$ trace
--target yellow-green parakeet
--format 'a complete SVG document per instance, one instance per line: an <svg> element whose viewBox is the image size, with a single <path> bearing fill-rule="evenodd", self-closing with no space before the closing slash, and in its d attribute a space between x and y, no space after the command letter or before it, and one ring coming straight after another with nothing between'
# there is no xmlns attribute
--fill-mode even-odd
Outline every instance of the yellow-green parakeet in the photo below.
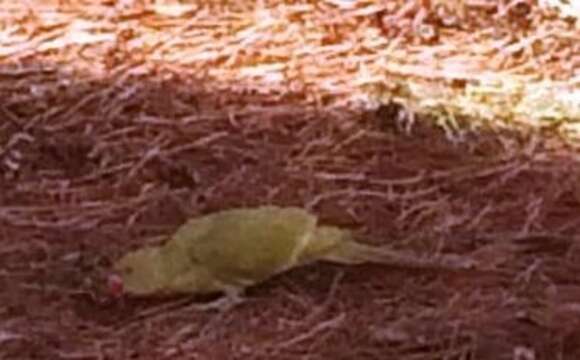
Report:
<svg viewBox="0 0 580 360"><path fill-rule="evenodd" d="M200 294L222 292L234 296L247 287L258 283L289 269L319 260L345 264L355 264L370 262L418 267L442 266L440 262L420 260L391 251L356 243L349 231L330 226L318 226L316 217L301 208L264 206L256 208L243 208L223 211L193 219L184 224L164 245L137 250L122 257L114 266L120 278L124 292L136 295L190 293ZM464 265L451 264L455 267Z"/></svg>

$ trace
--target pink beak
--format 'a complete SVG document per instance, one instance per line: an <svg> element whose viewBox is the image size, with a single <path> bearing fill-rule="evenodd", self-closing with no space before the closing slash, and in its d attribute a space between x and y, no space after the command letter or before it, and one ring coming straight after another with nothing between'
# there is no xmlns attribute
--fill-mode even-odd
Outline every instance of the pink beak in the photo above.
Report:
<svg viewBox="0 0 580 360"><path fill-rule="evenodd" d="M120 276L116 274L112 274L108 276L107 281L107 287L109 292L113 297L118 298L122 296L124 291L123 281L121 277L122 276Z"/></svg>

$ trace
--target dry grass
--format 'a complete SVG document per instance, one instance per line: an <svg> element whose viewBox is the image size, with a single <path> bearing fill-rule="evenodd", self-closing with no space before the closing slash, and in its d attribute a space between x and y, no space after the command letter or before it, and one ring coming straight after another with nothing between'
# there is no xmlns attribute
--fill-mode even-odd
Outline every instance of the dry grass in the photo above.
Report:
<svg viewBox="0 0 580 360"><path fill-rule="evenodd" d="M328 1L205 2L172 7L132 3L30 1L26 3L4 1L0 3L0 355L4 359L244 358L373 359L574 359L580 356L578 309L580 303L578 193L580 166L572 131L578 115L578 22L572 19L563 19L535 5L504 6L504 2L441 9L434 3L357 1L355 6L340 8ZM190 303L205 299L110 299L101 286L112 260L129 249L161 241L191 215L242 205L249 206L266 203L306 206L316 212L324 222L351 227L368 241L427 254L442 252L474 258L510 275L500 278L479 273L434 273L369 266L351 268L318 265L285 274L251 290L246 303L227 313L199 312ZM393 103L375 110L377 98L407 104L407 110ZM550 93L560 102L541 104L534 97L549 98Z"/></svg>
<svg viewBox="0 0 580 360"><path fill-rule="evenodd" d="M148 74L161 68L211 81L213 87L230 91L254 91L283 94L290 92L305 93L309 99L319 105L333 102L342 104L384 102L394 98L404 101L416 111L436 112L447 118L469 116L489 121L523 122L537 126L539 121L567 123L566 130L575 129L580 113L580 45L575 41L580 35L577 19L569 16L573 11L561 5L559 13L548 7L525 1L483 3L456 1L357 1L351 6L348 1L285 2L274 0L255 2L207 1L168 5L146 5L144 1L120 1L114 6L104 6L92 1L82 5L62 1L60 6L33 2L30 7L9 3L3 6L6 18L2 34L4 45L0 57L6 62L16 62L32 56L86 71L100 77L114 75L120 81L131 74Z"/></svg>

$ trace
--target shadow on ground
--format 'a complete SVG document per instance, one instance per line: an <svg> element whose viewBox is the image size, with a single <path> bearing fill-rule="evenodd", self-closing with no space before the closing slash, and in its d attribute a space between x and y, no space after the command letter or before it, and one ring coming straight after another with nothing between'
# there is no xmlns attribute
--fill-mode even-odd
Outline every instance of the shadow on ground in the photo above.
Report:
<svg viewBox="0 0 580 360"><path fill-rule="evenodd" d="M528 129L506 130L483 126L473 130L467 120L451 133L426 118L397 117L397 111L366 111L328 106L317 109L300 94L235 93L211 88L211 84L162 71L149 77L131 76L101 79L79 74L67 78L46 64L17 72L6 66L0 78L0 349L2 359L238 359L285 359L304 357L311 359L574 359L580 357L579 313L580 293L580 257L577 182L580 169L571 150L555 136ZM305 206L320 215L322 222L353 228L366 242L416 251L420 256L441 252L471 257L490 267L510 274L502 279L477 273L431 273L374 266L347 268L321 264L286 273L250 290L246 303L226 313L196 311L192 304L205 299L111 299L101 286L111 263L129 249L160 242L188 217L221 209L262 204Z"/></svg>

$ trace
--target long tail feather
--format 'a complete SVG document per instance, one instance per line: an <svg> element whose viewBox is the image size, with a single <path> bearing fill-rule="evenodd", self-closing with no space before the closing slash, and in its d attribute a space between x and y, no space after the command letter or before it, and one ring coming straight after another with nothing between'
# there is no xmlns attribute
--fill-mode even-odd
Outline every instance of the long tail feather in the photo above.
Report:
<svg viewBox="0 0 580 360"><path fill-rule="evenodd" d="M451 270L472 269L475 267L474 262L459 256L440 256L432 258L422 258L401 252L382 248L374 247L350 241L345 241L338 244L321 257L321 260L343 264L353 265L367 263L372 263L381 264L398 267L407 267L417 269L447 269Z"/></svg>

